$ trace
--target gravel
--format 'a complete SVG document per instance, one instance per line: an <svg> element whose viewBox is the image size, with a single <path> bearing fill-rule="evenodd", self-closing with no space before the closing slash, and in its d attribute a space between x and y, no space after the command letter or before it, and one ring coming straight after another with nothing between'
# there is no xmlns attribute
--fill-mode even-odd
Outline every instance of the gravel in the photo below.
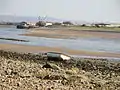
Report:
<svg viewBox="0 0 120 90"><path fill-rule="evenodd" d="M97 60L90 60L80 59L76 61L71 61L68 63L64 62L46 61L53 64L51 65L60 69L55 69L50 67L48 68L42 67L47 63L43 60L42 55L42 54L37 55L21 53L6 51L0 50L0 90L120 90L120 63L118 62L112 62Z"/></svg>

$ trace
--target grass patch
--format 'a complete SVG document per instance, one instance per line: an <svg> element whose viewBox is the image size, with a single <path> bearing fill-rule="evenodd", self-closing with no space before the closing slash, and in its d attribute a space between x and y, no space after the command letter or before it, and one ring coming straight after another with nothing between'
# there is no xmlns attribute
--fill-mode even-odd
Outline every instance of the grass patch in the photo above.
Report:
<svg viewBox="0 0 120 90"><path fill-rule="evenodd" d="M79 26L73 26L69 27L69 29L74 30L93 30L106 31L120 31L120 28L112 27L98 27L100 28L96 27L92 27L86 26L85 27Z"/></svg>

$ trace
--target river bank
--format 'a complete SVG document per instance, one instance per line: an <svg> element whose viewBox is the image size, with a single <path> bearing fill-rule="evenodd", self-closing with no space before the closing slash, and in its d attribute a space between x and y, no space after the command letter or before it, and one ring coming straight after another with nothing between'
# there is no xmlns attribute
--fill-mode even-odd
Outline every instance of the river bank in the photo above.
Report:
<svg viewBox="0 0 120 90"><path fill-rule="evenodd" d="M0 50L0 89L3 90L11 90L9 89L18 90L22 90L20 89L27 90L116 90L114 89L119 90L120 88L120 63L118 62L109 62L106 60L103 61L101 60L81 59L77 60L75 59L71 61L67 62L51 61L47 61L48 64L52 66L50 67L45 67L46 63L42 58L42 55L40 54L35 56L34 54L26 53L20 53L8 51ZM43 67L44 65L44 69Z"/></svg>

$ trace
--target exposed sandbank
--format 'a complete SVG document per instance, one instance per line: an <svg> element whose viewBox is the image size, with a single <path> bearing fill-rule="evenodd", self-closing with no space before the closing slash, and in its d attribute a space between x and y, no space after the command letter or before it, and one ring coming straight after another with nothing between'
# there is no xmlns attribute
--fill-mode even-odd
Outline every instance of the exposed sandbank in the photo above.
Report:
<svg viewBox="0 0 120 90"><path fill-rule="evenodd" d="M32 30L28 33L22 35L31 36L41 37L54 38L74 38L85 37L83 38L87 37L85 38L93 37L104 38L113 39L120 38L120 33L118 32L119 33L113 32L112 33L110 32L105 31L107 32L101 32L103 31L99 32L95 31L94 29L94 31L86 30L88 31L84 30L86 31L82 30L74 30L62 28L55 28L57 29L50 28L52 29L46 28L41 28L37 29L30 29Z"/></svg>

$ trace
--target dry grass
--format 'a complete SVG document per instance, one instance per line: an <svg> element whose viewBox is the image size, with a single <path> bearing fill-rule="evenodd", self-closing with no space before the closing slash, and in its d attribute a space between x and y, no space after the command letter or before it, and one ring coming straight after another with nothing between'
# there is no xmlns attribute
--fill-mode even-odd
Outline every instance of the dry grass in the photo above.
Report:
<svg viewBox="0 0 120 90"><path fill-rule="evenodd" d="M98 31L96 30L103 31L120 31L120 28L114 27L99 27L101 28L95 27L91 27L87 26L85 27L77 26L74 26L70 27L70 29L75 30L93 30Z"/></svg>

